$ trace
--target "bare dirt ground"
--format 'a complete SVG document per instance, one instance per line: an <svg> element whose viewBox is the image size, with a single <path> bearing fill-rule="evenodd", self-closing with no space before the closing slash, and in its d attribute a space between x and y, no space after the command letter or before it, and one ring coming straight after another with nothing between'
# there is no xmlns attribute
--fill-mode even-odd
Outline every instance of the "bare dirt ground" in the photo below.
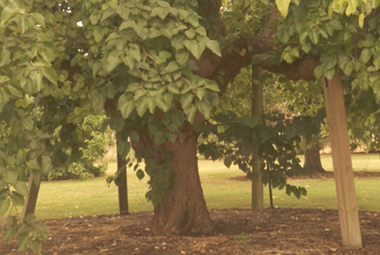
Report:
<svg viewBox="0 0 380 255"><path fill-rule="evenodd" d="M279 208L281 209L266 209L258 214L247 209L214 209L209 212L214 223L215 231L213 235L192 237L184 236L159 236L151 234L149 226L153 216L152 212L143 212L135 213L125 216L111 215L69 218L45 221L49 228L49 240L43 244L43 254L61 255L98 254L132 255L136 254L145 255L174 255L187 254L200 255L205 254L214 255L287 254L380 254L380 213L360 211L360 219L362 232L363 248L358 250L343 248L341 242L338 215L337 210ZM5 244L1 239L0 244L0 255L19 254L16 249L16 240Z"/></svg>

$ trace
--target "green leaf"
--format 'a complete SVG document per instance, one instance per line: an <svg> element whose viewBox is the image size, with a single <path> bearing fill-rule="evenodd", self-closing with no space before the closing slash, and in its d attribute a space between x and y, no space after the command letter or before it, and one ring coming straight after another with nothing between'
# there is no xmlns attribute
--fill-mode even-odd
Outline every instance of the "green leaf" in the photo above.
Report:
<svg viewBox="0 0 380 255"><path fill-rule="evenodd" d="M323 69L322 65L317 66L314 70L314 74L317 79L319 79L321 77L323 73Z"/></svg>
<svg viewBox="0 0 380 255"><path fill-rule="evenodd" d="M26 163L27 165L30 169L34 169L39 170L40 168L40 164L36 161L38 160L33 159L35 160L30 160Z"/></svg>
<svg viewBox="0 0 380 255"><path fill-rule="evenodd" d="M10 78L6 76L1 76L0 74L0 83L4 83L10 81Z"/></svg>
<svg viewBox="0 0 380 255"><path fill-rule="evenodd" d="M54 50L53 48L45 47L44 46L41 50L40 48L38 52L39 54L45 61L49 63L53 61L55 59L55 55Z"/></svg>
<svg viewBox="0 0 380 255"><path fill-rule="evenodd" d="M3 216L9 209L11 204L10 199L6 199L4 200L0 200L0 215Z"/></svg>
<svg viewBox="0 0 380 255"><path fill-rule="evenodd" d="M42 173L46 173L51 169L52 165L51 158L48 156L42 156L41 159L41 167Z"/></svg>
<svg viewBox="0 0 380 255"><path fill-rule="evenodd" d="M341 23L337 19L333 19L328 23L327 22L326 27L327 29L336 30L343 30L343 27Z"/></svg>
<svg viewBox="0 0 380 255"><path fill-rule="evenodd" d="M167 88L168 88L169 92L171 92L173 94L180 94L180 90L178 86L174 83L170 83Z"/></svg>
<svg viewBox="0 0 380 255"><path fill-rule="evenodd" d="M162 7L156 7L152 9L152 13L151 14L154 18L154 16L158 16L163 20L165 19L168 14L170 10L170 9Z"/></svg>
<svg viewBox="0 0 380 255"><path fill-rule="evenodd" d="M118 108L125 119L127 119L132 112L135 107L135 105L131 96L130 93L125 93L119 98L118 103Z"/></svg>
<svg viewBox="0 0 380 255"><path fill-rule="evenodd" d="M153 97L149 96L148 96L144 98L144 102L145 100L148 107L149 112L153 114L155 110L156 105L155 104L155 99Z"/></svg>
<svg viewBox="0 0 380 255"><path fill-rule="evenodd" d="M6 242L12 239L17 233L17 217L15 216L8 216L8 225L4 227L3 234L3 238L5 242ZM0 202L1 204L1 200Z"/></svg>
<svg viewBox="0 0 380 255"><path fill-rule="evenodd" d="M38 170L34 169L33 168L32 173L33 180L36 186L38 186L40 184L41 178L41 172Z"/></svg>
<svg viewBox="0 0 380 255"><path fill-rule="evenodd" d="M168 104L163 95L157 95L155 98L156 101L155 102L156 106L160 108L162 111L167 112L171 105L168 105Z"/></svg>
<svg viewBox="0 0 380 255"><path fill-rule="evenodd" d="M17 242L18 250L21 252L25 252L27 250L28 246L28 239L26 233L21 233L23 234L18 234L18 244Z"/></svg>
<svg viewBox="0 0 380 255"><path fill-rule="evenodd" d="M100 113L103 111L105 102L106 100L105 96L104 96L96 90L94 90L91 92L90 99L91 105L94 110L95 113Z"/></svg>
<svg viewBox="0 0 380 255"><path fill-rule="evenodd" d="M16 184L18 176L18 173L14 171L7 171L3 173L3 176L4 180L13 185Z"/></svg>
<svg viewBox="0 0 380 255"><path fill-rule="evenodd" d="M127 20L129 21L125 21L120 25L119 30L123 30L127 28L132 28L136 26L136 25L135 21L131 20Z"/></svg>
<svg viewBox="0 0 380 255"><path fill-rule="evenodd" d="M230 167L232 163L232 161L230 159L226 158L224 160L224 164L227 168L231 168Z"/></svg>
<svg viewBox="0 0 380 255"><path fill-rule="evenodd" d="M16 13L20 12L20 10L16 7L13 5L7 5L3 10L0 16L1 17L0 21L0 25L2 25L13 17Z"/></svg>
<svg viewBox="0 0 380 255"><path fill-rule="evenodd" d="M187 30L186 29L185 34L188 39L193 39L195 37L196 33L193 29L189 29L191 30Z"/></svg>
<svg viewBox="0 0 380 255"><path fill-rule="evenodd" d="M206 118L209 118L211 109L212 108L210 102L206 99L205 99L198 101L196 104L197 108L202 115Z"/></svg>
<svg viewBox="0 0 380 255"><path fill-rule="evenodd" d="M114 8L110 8L108 9L103 13L101 21L105 20L106 19L116 13L116 9Z"/></svg>
<svg viewBox="0 0 380 255"><path fill-rule="evenodd" d="M23 196L17 192L13 191L12 191L11 195L11 199L14 206L22 206L24 203L24 196Z"/></svg>
<svg viewBox="0 0 380 255"><path fill-rule="evenodd" d="M30 246L35 253L36 254L41 254L42 246L41 240L39 239L33 239L29 241L30 245Z"/></svg>
<svg viewBox="0 0 380 255"><path fill-rule="evenodd" d="M43 15L39 13L35 12L34 12L30 14L32 15L31 16L37 24L41 25L42 28L45 28L45 20Z"/></svg>
<svg viewBox="0 0 380 255"><path fill-rule="evenodd" d="M252 128L256 127L259 123L260 122L259 118L253 117L248 117L250 118L246 118L244 121L244 122L248 127Z"/></svg>
<svg viewBox="0 0 380 255"><path fill-rule="evenodd" d="M97 26L95 27L94 27L93 31L93 35L96 42L100 42L103 39L104 35L103 31L102 31L101 27Z"/></svg>
<svg viewBox="0 0 380 255"><path fill-rule="evenodd" d="M104 67L107 72L109 73L113 71L119 64L121 61L119 57L118 56L110 55L109 55L107 59L107 62L106 62Z"/></svg>
<svg viewBox="0 0 380 255"><path fill-rule="evenodd" d="M148 104L147 103L144 99L146 98L143 98L143 100L138 100L140 101L136 102L136 110L139 116L142 117L144 115L148 108Z"/></svg>
<svg viewBox="0 0 380 255"><path fill-rule="evenodd" d="M311 29L309 30L308 31L308 36L313 43L313 44L317 44L319 39L319 34L316 29Z"/></svg>
<svg viewBox="0 0 380 255"><path fill-rule="evenodd" d="M190 123L193 123L194 121L195 114L197 110L197 108L194 104L188 111L185 111L185 112L187 119Z"/></svg>
<svg viewBox="0 0 380 255"><path fill-rule="evenodd" d="M155 132L153 136L153 138L154 144L159 145L165 142L165 136L164 132L160 131L156 132Z"/></svg>
<svg viewBox="0 0 380 255"><path fill-rule="evenodd" d="M123 60L122 58L124 64L128 66L131 70L134 68L135 64L135 59L132 55L128 54L126 54L123 58Z"/></svg>
<svg viewBox="0 0 380 255"><path fill-rule="evenodd" d="M287 16L289 7L291 0L276 0L277 9L278 9L283 17L286 17Z"/></svg>
<svg viewBox="0 0 380 255"><path fill-rule="evenodd" d="M195 40L186 40L184 43L185 48L189 50L192 55L197 59L199 59L201 56L205 48L205 45L203 45Z"/></svg>
<svg viewBox="0 0 380 255"><path fill-rule="evenodd" d="M177 136L176 133L171 132L167 132L169 133L166 133L166 136L168 140L172 143L173 143L177 140Z"/></svg>
<svg viewBox="0 0 380 255"><path fill-rule="evenodd" d="M55 85L57 85L58 77L56 71L52 67L44 66L46 67L41 67L42 75Z"/></svg>
<svg viewBox="0 0 380 255"><path fill-rule="evenodd" d="M168 65L167 67L166 65L166 72L171 73L172 73L178 70L179 68L179 66L177 62L175 61L171 61Z"/></svg>
<svg viewBox="0 0 380 255"><path fill-rule="evenodd" d="M36 230L38 231L40 236L41 236L42 241L46 241L48 237L48 229L46 225L47 224L41 223L43 222L38 222L35 226Z"/></svg>
<svg viewBox="0 0 380 255"><path fill-rule="evenodd" d="M198 27L199 25L199 16L196 14L192 12L191 14L190 12L187 18L187 22L191 24L194 27Z"/></svg>
<svg viewBox="0 0 380 255"><path fill-rule="evenodd" d="M140 168L138 171L137 169L136 175L139 180L142 180L143 179L145 175L144 170L143 172Z"/></svg>
<svg viewBox="0 0 380 255"><path fill-rule="evenodd" d="M29 117L26 117L22 119L22 123L26 130L31 130L33 128L34 124L34 122L32 118L28 116Z"/></svg>
<svg viewBox="0 0 380 255"><path fill-rule="evenodd" d="M206 91L204 88L198 88L194 90L193 91L196 95L199 100L202 100L204 98Z"/></svg>
<svg viewBox="0 0 380 255"><path fill-rule="evenodd" d="M101 14L99 13L92 13L90 16L90 21L92 25L96 25L100 19L101 18Z"/></svg>
<svg viewBox="0 0 380 255"><path fill-rule="evenodd" d="M11 52L5 49L1 50L3 51L0 51L1 52L0 57L0 67L4 66L9 64L11 60Z"/></svg>
<svg viewBox="0 0 380 255"><path fill-rule="evenodd" d="M194 100L194 95L190 93L188 93L184 95L181 98L181 105L183 110L185 111L190 110L191 105L192 107L193 98Z"/></svg>
<svg viewBox="0 0 380 255"><path fill-rule="evenodd" d="M219 43L215 40L209 40L207 37L206 43L205 43L207 48L209 49L215 54L220 57L221 57L221 52Z"/></svg>
<svg viewBox="0 0 380 255"><path fill-rule="evenodd" d="M348 5L347 6L346 11L346 15L349 16L352 14L354 14L356 11L358 3L358 0L347 0Z"/></svg>
<svg viewBox="0 0 380 255"><path fill-rule="evenodd" d="M30 225L33 225L36 221L35 215L31 213L30 213L26 215L24 219L24 222Z"/></svg>
<svg viewBox="0 0 380 255"><path fill-rule="evenodd" d="M303 51L306 53L309 53L311 49L311 44L307 43L303 43L305 44L301 44L303 45L301 46Z"/></svg>
<svg viewBox="0 0 380 255"><path fill-rule="evenodd" d="M176 60L180 66L181 66L185 65L188 60L190 55L189 52L183 49L177 52L175 58L176 56Z"/></svg>
<svg viewBox="0 0 380 255"><path fill-rule="evenodd" d="M206 80L205 87L208 89L215 92L220 92L220 89L216 82L211 80L208 80L207 82Z"/></svg>
<svg viewBox="0 0 380 255"><path fill-rule="evenodd" d="M326 70L325 69L324 76L329 80L331 80L335 74L335 70L333 67L332 69Z"/></svg>
<svg viewBox="0 0 380 255"><path fill-rule="evenodd" d="M15 96L21 98L24 96L23 92L17 88L16 88L11 85L8 85L4 87L7 91L8 90L10 94Z"/></svg>
<svg viewBox="0 0 380 255"><path fill-rule="evenodd" d="M350 76L353 70L353 64L350 62L345 62L343 65L342 69L344 73L346 76Z"/></svg>
<svg viewBox="0 0 380 255"><path fill-rule="evenodd" d="M136 44L130 44L130 49L129 54L131 54L131 55L136 61L140 62L141 60L141 54L139 46Z"/></svg>
<svg viewBox="0 0 380 255"><path fill-rule="evenodd" d="M28 197L29 195L29 189L27 185L26 184L26 183L18 181L14 186L15 190L20 194L25 197Z"/></svg>
<svg viewBox="0 0 380 255"><path fill-rule="evenodd" d="M358 18L359 27L362 28L363 28L364 24L364 22L365 14L363 13L361 13Z"/></svg>
<svg viewBox="0 0 380 255"><path fill-rule="evenodd" d="M118 140L117 149L118 154L123 158L125 158L128 154L130 150L131 146L131 143L127 141L129 140L123 139L116 139Z"/></svg>
<svg viewBox="0 0 380 255"><path fill-rule="evenodd" d="M360 62L363 62L361 63L366 64L368 62L372 55L368 49L366 48L364 49L363 49L360 55L360 59L359 57Z"/></svg>

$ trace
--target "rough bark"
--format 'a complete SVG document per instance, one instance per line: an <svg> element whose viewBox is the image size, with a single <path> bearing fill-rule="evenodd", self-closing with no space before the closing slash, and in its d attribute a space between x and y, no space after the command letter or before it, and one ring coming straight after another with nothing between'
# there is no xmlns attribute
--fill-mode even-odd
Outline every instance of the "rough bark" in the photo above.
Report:
<svg viewBox="0 0 380 255"><path fill-rule="evenodd" d="M313 176L315 175L319 175L320 173L324 173L325 171L321 163L320 153L319 152L320 150L318 142L312 140L314 139L311 138L305 138L306 147L307 146L311 146L309 145L313 146L306 150L304 156L305 156L305 160L304 167L308 167L310 170Z"/></svg>
<svg viewBox="0 0 380 255"><path fill-rule="evenodd" d="M182 143L178 140L173 143L167 142L160 147L166 151L174 152L174 156L171 160L171 166L175 173L173 189L170 193L165 195L160 203L154 209L155 214L152 229L156 233L169 233L180 234L184 233L197 234L210 234L212 231L212 225L204 198L198 171L197 146L198 135L195 132L192 126L188 123L187 130L182 130Z"/></svg>

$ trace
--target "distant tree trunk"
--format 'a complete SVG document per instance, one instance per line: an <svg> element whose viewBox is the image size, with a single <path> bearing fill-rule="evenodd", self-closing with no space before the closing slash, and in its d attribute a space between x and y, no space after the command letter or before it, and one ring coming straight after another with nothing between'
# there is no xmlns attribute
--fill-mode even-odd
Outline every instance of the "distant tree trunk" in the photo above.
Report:
<svg viewBox="0 0 380 255"><path fill-rule="evenodd" d="M251 207L253 211L260 211L264 209L264 199L262 176L261 171L261 167L263 163L263 159L259 155L259 146L257 143L255 150L252 154L253 163L252 166L252 173L251 200ZM252 116L258 118L262 120L264 112L263 97L263 86L261 82L257 82L262 74L261 67L252 65Z"/></svg>
<svg viewBox="0 0 380 255"><path fill-rule="evenodd" d="M320 149L319 145L317 141L313 141L312 137L306 137L305 140L306 146L310 147L309 146L313 143L312 147L306 150L304 156L305 156L305 160L304 167L308 167L313 175L317 175L321 173L324 173L325 171L321 163L320 153Z"/></svg>
<svg viewBox="0 0 380 255"><path fill-rule="evenodd" d="M212 225L204 198L198 171L197 144L198 136L195 132L193 126L188 123L186 130L182 130L182 142L178 140L173 143L167 142L160 146L162 150L173 152L174 156L171 160L171 166L175 173L173 190L168 194L163 197L161 202L154 209L155 214L152 229L153 233L172 233L179 234L183 233L200 234L210 234L212 230Z"/></svg>

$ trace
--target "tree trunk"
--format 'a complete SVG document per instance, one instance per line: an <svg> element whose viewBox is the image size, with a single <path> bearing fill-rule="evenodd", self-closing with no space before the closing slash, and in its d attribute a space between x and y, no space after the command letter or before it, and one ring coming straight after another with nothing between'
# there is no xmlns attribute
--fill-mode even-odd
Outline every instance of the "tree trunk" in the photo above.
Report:
<svg viewBox="0 0 380 255"><path fill-rule="evenodd" d="M252 182L251 191L252 195L251 200L251 207L253 211L260 211L264 209L264 199L262 176L261 171L261 167L263 163L263 159L259 156L259 146L257 143L255 146L255 150L252 154L253 163L252 166ZM263 85L260 81L259 83L258 80L262 74L261 67L252 65L252 117L255 117L259 119L263 122L264 107L263 98Z"/></svg>
<svg viewBox="0 0 380 255"><path fill-rule="evenodd" d="M161 202L155 207L154 212L155 212L152 229L153 233L169 233L180 234L184 233L195 234L210 234L212 231L212 225L204 198L198 171L197 146L198 135L195 132L192 125L188 124L186 132L182 130L182 142L177 139L174 143L166 142L159 147L165 151L169 151L175 153L170 162L172 168L175 174L173 188L169 194L164 195Z"/></svg>
<svg viewBox="0 0 380 255"><path fill-rule="evenodd" d="M324 173L325 171L321 163L321 160L319 150L320 150L318 142L313 140L311 137L306 137L305 140L306 145L309 149L306 150L304 154L305 158L304 167L308 167L309 168L312 175L317 175L321 173ZM309 148L310 145L313 146Z"/></svg>
<svg viewBox="0 0 380 255"><path fill-rule="evenodd" d="M338 73L330 80L324 79L324 92L327 117L330 134L330 139L332 151L334 172L339 212L339 218L343 245L352 248L361 248L362 246L360 224L357 207L353 172L348 134L347 128L346 115L344 103L343 88L341 77Z"/></svg>

